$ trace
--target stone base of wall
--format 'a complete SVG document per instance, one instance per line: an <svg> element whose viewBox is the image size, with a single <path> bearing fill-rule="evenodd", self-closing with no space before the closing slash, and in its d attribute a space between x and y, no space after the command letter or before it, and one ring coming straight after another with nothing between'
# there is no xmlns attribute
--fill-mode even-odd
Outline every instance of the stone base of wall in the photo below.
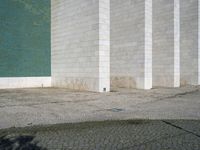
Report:
<svg viewBox="0 0 200 150"><path fill-rule="evenodd" d="M1 77L0 80L0 89L17 88L24 88L41 87L51 87L51 77Z"/></svg>
<svg viewBox="0 0 200 150"><path fill-rule="evenodd" d="M71 89L82 91L94 91L99 92L98 86L99 82L98 79L92 78L69 78L65 77L61 78L62 77L56 78L57 77L52 77L52 87L59 87Z"/></svg>

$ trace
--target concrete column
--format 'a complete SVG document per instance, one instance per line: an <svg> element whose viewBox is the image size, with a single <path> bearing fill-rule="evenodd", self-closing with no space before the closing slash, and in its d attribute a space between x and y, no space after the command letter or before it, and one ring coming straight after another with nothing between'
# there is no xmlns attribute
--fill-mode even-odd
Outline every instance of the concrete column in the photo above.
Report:
<svg viewBox="0 0 200 150"><path fill-rule="evenodd" d="M147 89L151 89L152 87L152 0L145 0L145 64L144 68L145 72L144 77L145 81L144 82L144 87L142 88Z"/></svg>
<svg viewBox="0 0 200 150"><path fill-rule="evenodd" d="M109 0L51 0L51 48L52 52L51 57L52 65L52 86L57 87L63 87L72 89L94 91L101 92L110 90L109 73L110 73L109 64L109 45L110 47L109 30L110 23L109 16L110 10L109 4Z"/></svg>
<svg viewBox="0 0 200 150"><path fill-rule="evenodd" d="M198 56L200 51L199 50L199 32L200 34L199 27L199 0L181 0L180 3L180 22L181 24L180 29L181 37L180 41L181 55L180 63L181 73L181 85L191 84L192 85L197 85L200 83L199 80L199 59L200 57Z"/></svg>
<svg viewBox="0 0 200 150"><path fill-rule="evenodd" d="M198 85L200 85L200 1L198 1Z"/></svg>
<svg viewBox="0 0 200 150"><path fill-rule="evenodd" d="M180 12L179 4L179 0L153 0L153 68L153 86L177 87L181 86L180 85L180 31L180 17L179 10Z"/></svg>
<svg viewBox="0 0 200 150"><path fill-rule="evenodd" d="M152 65L151 67L152 61L152 1L150 0L111 0L111 85L113 88L120 87L132 88L149 89L152 87Z"/></svg>
<svg viewBox="0 0 200 150"><path fill-rule="evenodd" d="M99 90L101 91L103 90L110 91L110 0L99 0ZM107 89L104 89L105 88Z"/></svg>

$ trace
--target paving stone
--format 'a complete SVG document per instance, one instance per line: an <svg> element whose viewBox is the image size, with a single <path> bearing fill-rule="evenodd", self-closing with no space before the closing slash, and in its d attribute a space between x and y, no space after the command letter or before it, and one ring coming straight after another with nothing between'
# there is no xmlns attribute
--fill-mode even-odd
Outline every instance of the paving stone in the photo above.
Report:
<svg viewBox="0 0 200 150"><path fill-rule="evenodd" d="M154 121L146 120L126 120L124 121L113 121L95 122L91 122L71 124L61 124L45 126L36 126L21 128L16 128L4 129L0 130L0 149L4 150L16 148L40 149L57 150L63 150L67 149L76 150L117 150L136 150L142 150L146 149L151 150L200 150L200 137L197 136L197 132L192 133L192 129L197 127L200 121L188 120L158 120Z"/></svg>

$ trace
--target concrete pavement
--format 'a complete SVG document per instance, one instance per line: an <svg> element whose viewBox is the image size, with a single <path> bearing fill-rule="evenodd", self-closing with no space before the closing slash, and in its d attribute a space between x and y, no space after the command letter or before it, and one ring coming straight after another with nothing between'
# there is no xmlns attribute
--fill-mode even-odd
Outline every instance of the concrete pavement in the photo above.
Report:
<svg viewBox="0 0 200 150"><path fill-rule="evenodd" d="M114 120L139 119L200 119L200 94L199 87L191 86L179 88L160 88L144 91L146 90L124 89L116 89L109 93L99 94L101 93L83 92L71 91L66 89L46 88L24 89L14 89L0 90L0 128L21 127L37 125L80 122L91 121Z"/></svg>

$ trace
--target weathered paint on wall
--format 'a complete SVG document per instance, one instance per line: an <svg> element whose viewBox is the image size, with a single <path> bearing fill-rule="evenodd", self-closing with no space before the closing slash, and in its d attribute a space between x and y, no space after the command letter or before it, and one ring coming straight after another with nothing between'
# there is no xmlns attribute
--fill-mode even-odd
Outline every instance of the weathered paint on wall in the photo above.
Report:
<svg viewBox="0 0 200 150"><path fill-rule="evenodd" d="M50 47L50 0L0 0L0 77L17 77L40 76L51 76Z"/></svg>

